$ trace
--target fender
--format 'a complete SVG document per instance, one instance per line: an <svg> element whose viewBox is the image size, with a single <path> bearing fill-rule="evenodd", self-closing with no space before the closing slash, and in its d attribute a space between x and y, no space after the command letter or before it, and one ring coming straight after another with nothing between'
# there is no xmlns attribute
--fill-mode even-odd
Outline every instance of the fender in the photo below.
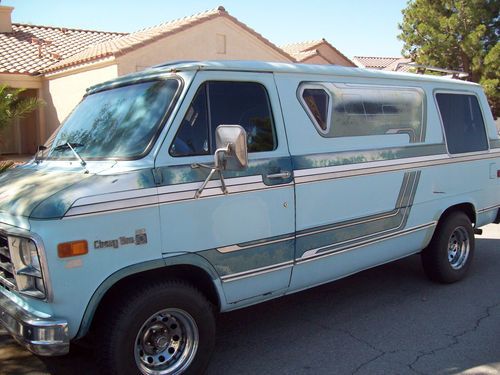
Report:
<svg viewBox="0 0 500 375"><path fill-rule="evenodd" d="M87 306L84 314L77 334L73 339L79 339L87 334L91 325L95 313L105 294L118 282L129 276L152 270L170 267L178 265L188 265L198 267L207 273L211 278L218 295L222 311L226 304L225 297L220 279L217 273L211 264L201 256L193 253L181 252L183 253L169 253L167 257L128 266L119 270L112 274L105 280L101 283L92 296ZM168 254L162 254L165 256Z"/></svg>

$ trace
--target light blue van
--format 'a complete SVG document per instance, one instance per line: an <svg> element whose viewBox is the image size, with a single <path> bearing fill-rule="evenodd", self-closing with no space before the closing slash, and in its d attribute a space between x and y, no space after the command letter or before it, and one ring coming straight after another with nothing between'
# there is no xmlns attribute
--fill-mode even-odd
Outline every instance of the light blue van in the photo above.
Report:
<svg viewBox="0 0 500 375"><path fill-rule="evenodd" d="M64 123L49 146L30 163L0 175L0 323L25 347L39 355L61 355L67 353L71 342L93 333L109 374L160 374L201 373L208 363L215 341L215 314L239 308L325 283L387 262L421 252L424 269L431 279L447 284L464 278L474 254L474 236L482 225L500 221L500 141L485 95L479 85L446 78L328 66L250 62L184 62L159 66L93 87Z"/></svg>

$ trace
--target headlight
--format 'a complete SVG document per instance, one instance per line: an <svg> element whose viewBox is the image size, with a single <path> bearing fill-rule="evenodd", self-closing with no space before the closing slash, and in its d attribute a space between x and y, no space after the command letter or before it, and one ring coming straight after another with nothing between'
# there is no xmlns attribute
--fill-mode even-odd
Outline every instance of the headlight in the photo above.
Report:
<svg viewBox="0 0 500 375"><path fill-rule="evenodd" d="M18 291L23 294L38 298L46 298L46 292L41 269L40 260L36 244L32 239L17 237L9 237L9 246L11 250L13 264Z"/></svg>
<svg viewBox="0 0 500 375"><path fill-rule="evenodd" d="M28 239L22 238L20 241L20 247L19 247L21 259L24 265L28 267L32 267L34 271L36 271L41 274L41 270L39 258L37 249L36 245L33 241Z"/></svg>

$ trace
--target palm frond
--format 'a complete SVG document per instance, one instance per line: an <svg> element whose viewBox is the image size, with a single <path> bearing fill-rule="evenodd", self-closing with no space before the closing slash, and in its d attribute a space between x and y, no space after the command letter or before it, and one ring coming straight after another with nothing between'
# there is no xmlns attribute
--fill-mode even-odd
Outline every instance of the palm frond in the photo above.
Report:
<svg viewBox="0 0 500 375"><path fill-rule="evenodd" d="M0 162L0 174L4 172L10 168L14 165L14 162L10 161L6 161L4 162Z"/></svg>
<svg viewBox="0 0 500 375"><path fill-rule="evenodd" d="M41 99L31 97L27 98L22 98L18 96L26 90L24 89L12 88L4 84L0 84L0 130L8 126L10 126L15 119L22 118L26 116L33 111L45 104Z"/></svg>

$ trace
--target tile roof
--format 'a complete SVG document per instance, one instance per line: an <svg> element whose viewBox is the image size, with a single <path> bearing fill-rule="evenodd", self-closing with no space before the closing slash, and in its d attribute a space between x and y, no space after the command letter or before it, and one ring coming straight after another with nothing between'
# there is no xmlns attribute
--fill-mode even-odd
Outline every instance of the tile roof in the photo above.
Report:
<svg viewBox="0 0 500 375"><path fill-rule="evenodd" d="M409 58L399 57L372 57L356 56L352 59L357 65L364 68L373 69L383 70L388 71L411 72L414 70L408 65L403 65L398 68L398 64L403 63L409 63L413 61Z"/></svg>
<svg viewBox="0 0 500 375"><path fill-rule="evenodd" d="M294 57L298 62L302 62L313 56L319 55L328 61L330 60L327 58L317 50L317 46L318 47L323 44L327 46L331 49L335 51L340 57L344 59L348 62L354 64L352 61L331 44L324 38L323 39L287 44L279 47ZM331 60L330 63L334 64Z"/></svg>
<svg viewBox="0 0 500 375"><path fill-rule="evenodd" d="M109 57L117 57L160 39L169 36L201 23L221 16L229 19L259 39L273 49L278 53L294 62L294 58L258 33L233 17L221 5L217 8L187 17L174 20L118 37L107 40L101 43L94 44L67 58L48 67L45 72L51 72L73 66L98 60Z"/></svg>
<svg viewBox="0 0 500 375"><path fill-rule="evenodd" d="M31 25L16 23L12 23L12 32L8 33L0 33L0 73L36 74L56 63L60 60L68 58L91 44L103 42L112 39L125 35L124 33L107 32L56 27Z"/></svg>
<svg viewBox="0 0 500 375"><path fill-rule="evenodd" d="M383 69L382 70L388 71L409 72L413 72L414 70L415 69L410 66L406 65L399 66L398 68L398 64L403 63L409 63L413 61L409 58L399 58L393 62Z"/></svg>
<svg viewBox="0 0 500 375"><path fill-rule="evenodd" d="M359 66L372 69L383 69L387 67L396 61L400 59L400 57L375 57L359 56L354 56L353 61Z"/></svg>
<svg viewBox="0 0 500 375"><path fill-rule="evenodd" d="M293 43L280 46L280 48L292 55L294 56L296 55L300 56L300 54L304 53L313 49L321 44L326 40L322 39L321 39L319 40L305 41L301 42Z"/></svg>

